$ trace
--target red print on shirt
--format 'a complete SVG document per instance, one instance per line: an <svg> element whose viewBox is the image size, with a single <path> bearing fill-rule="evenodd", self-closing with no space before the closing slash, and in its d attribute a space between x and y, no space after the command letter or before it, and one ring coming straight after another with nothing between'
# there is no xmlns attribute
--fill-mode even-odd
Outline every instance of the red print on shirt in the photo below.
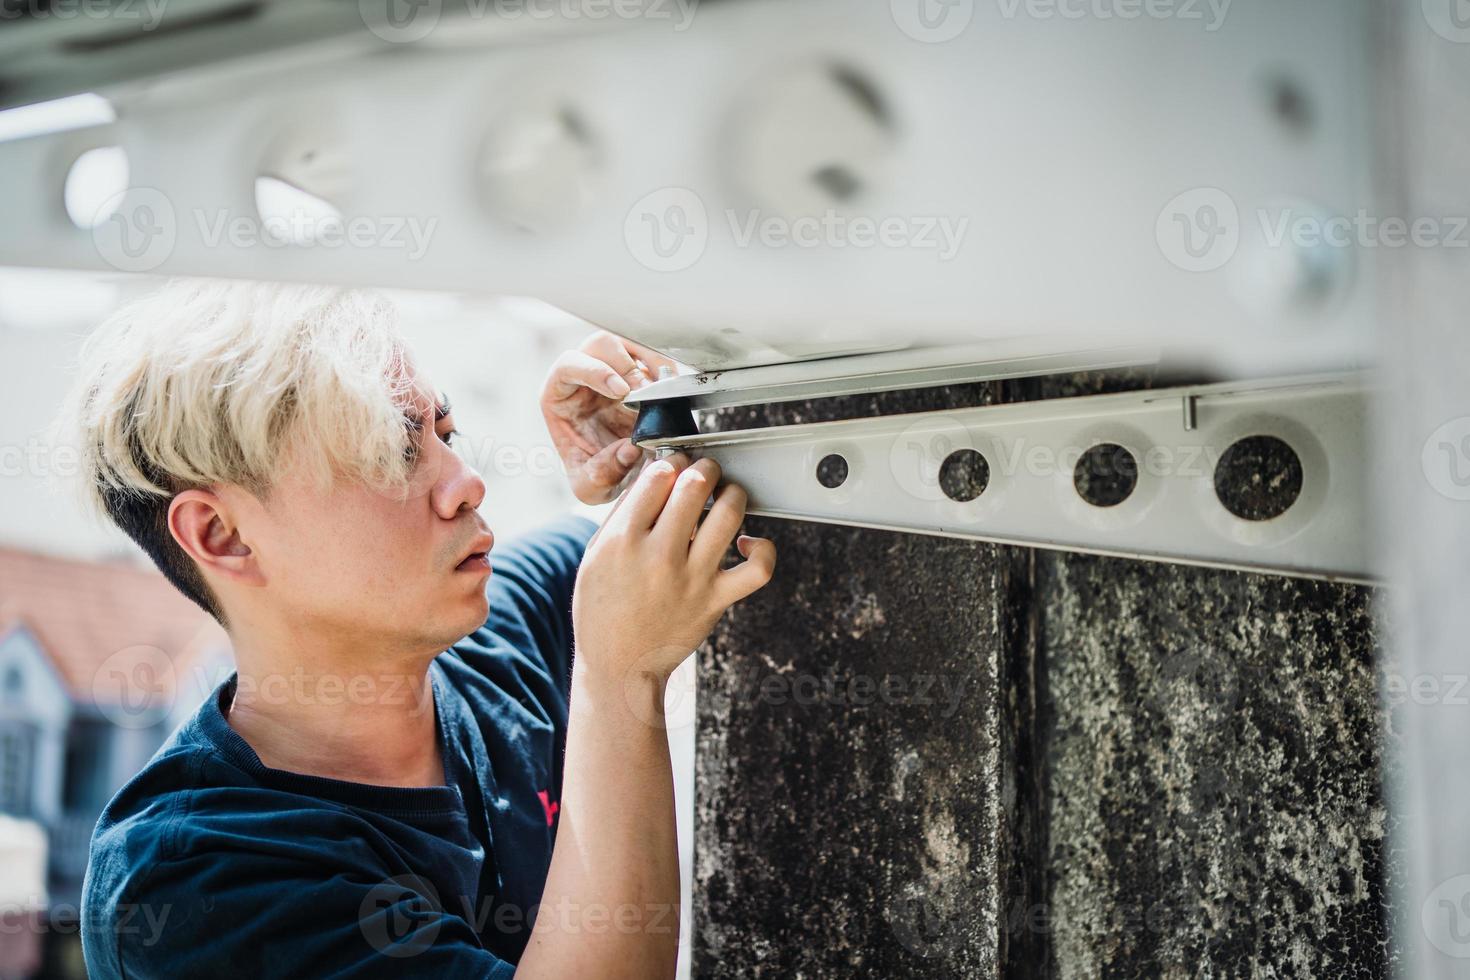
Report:
<svg viewBox="0 0 1470 980"><path fill-rule="evenodd" d="M553 802L549 800L549 793L546 789L537 793L544 810L548 827L553 825L554 818L559 809L559 802Z"/></svg>

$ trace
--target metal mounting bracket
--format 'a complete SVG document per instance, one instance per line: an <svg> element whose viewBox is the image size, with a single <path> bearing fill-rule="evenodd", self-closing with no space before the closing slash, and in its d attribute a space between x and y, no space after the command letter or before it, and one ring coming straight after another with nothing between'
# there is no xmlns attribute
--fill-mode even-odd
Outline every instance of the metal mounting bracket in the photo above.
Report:
<svg viewBox="0 0 1470 980"><path fill-rule="evenodd" d="M646 441L644 447L716 458L726 478L742 485L749 495L747 514L797 519L1179 563L1359 582L1375 580L1368 552L1367 482L1362 469L1368 383L1360 374L1205 385L678 437ZM1135 483L1119 503L1100 507L1083 498L1076 475L1078 463L1094 446L1122 446L1135 463ZM1227 507L1217 489L1217 475L1225 487L1241 485L1285 493L1286 509L1265 520L1250 520ZM974 462L964 449L983 456L983 489L972 499L952 499L945 466ZM1285 442L1296 465L1260 472L1258 459L1236 445L1254 436ZM845 478L837 482L828 474L845 466Z"/></svg>
<svg viewBox="0 0 1470 980"><path fill-rule="evenodd" d="M1048 350L1034 338L976 344L921 347L681 375L654 382L625 396L624 403L631 406L659 400L687 399L690 409L708 409L1014 378L1107 369L1157 363L1162 352L1155 346L1118 346L1085 350Z"/></svg>

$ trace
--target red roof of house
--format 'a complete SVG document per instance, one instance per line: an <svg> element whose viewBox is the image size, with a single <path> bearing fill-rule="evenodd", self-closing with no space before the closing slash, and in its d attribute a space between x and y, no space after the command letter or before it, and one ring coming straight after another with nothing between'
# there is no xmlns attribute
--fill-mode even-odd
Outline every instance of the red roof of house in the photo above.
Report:
<svg viewBox="0 0 1470 980"><path fill-rule="evenodd" d="M171 693L177 678L206 652L229 647L228 635L209 615L175 589L154 567L137 564L66 559L0 546L0 637L21 623L34 634L74 699L83 703L109 702L121 697L123 685L115 679L120 675L135 678L142 669L149 685L163 686Z"/></svg>

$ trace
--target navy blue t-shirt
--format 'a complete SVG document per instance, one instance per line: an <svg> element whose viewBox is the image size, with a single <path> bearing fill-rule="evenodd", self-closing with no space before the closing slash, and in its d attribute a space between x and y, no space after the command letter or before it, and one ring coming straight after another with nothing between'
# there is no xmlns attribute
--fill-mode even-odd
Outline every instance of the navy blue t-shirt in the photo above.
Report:
<svg viewBox="0 0 1470 980"><path fill-rule="evenodd" d="M558 818L572 656L571 592L583 551L597 525L583 517L566 517L492 551L487 623L434 659L429 667L447 785L423 788L380 787L269 769L224 719L237 680L232 674L110 803L94 832L83 894L82 935L87 968L92 979L206 977L511 976L526 944L548 870Z"/></svg>

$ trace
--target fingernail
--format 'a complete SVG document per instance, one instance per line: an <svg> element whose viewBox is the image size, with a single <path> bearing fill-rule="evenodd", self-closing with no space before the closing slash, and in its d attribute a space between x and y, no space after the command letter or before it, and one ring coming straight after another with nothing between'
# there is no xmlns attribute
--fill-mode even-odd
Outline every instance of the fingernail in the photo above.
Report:
<svg viewBox="0 0 1470 980"><path fill-rule="evenodd" d="M614 374L610 374L607 379L607 384L614 397L620 398L628 394L631 390L628 384L621 376Z"/></svg>
<svg viewBox="0 0 1470 980"><path fill-rule="evenodd" d="M625 465L631 465L642 455L642 451L637 446L630 442L628 442L617 451L617 457L619 461Z"/></svg>

